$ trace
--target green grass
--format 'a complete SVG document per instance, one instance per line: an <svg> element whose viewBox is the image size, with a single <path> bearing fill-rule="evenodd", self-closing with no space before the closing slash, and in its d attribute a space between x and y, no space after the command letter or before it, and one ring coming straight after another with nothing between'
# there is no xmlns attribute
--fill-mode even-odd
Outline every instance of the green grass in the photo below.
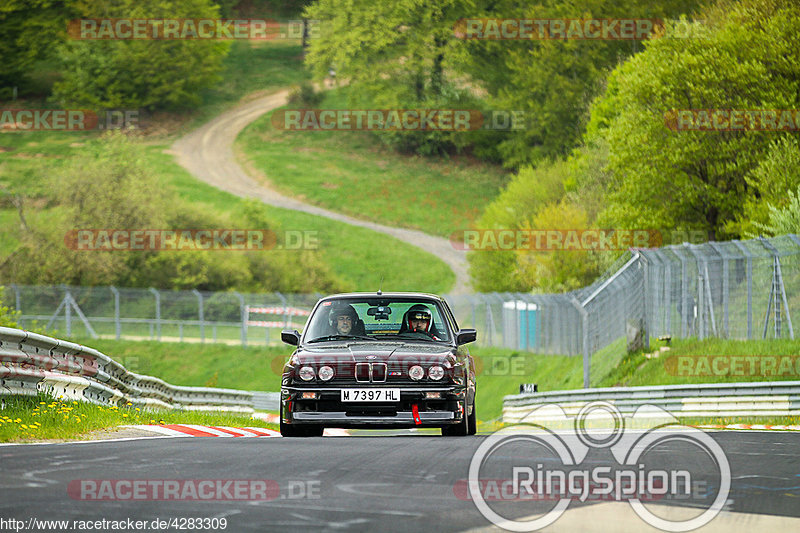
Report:
<svg viewBox="0 0 800 533"><path fill-rule="evenodd" d="M302 64L302 48L299 41L290 40L248 41L236 40L231 43L230 51L224 62L224 68L220 75L222 80L214 87L204 90L202 94L203 104L193 115L193 120L188 126L195 127L220 113L239 101L246 95L259 95L286 88L310 79L310 75Z"/></svg>
<svg viewBox="0 0 800 533"><path fill-rule="evenodd" d="M449 236L454 232L472 227L484 208L498 193L507 180L507 175L502 169L464 157L442 158L424 158L399 154L381 144L373 135L363 132L337 131L280 131L271 126L271 113L250 124L237 139L237 150L256 173L283 193L297 197L307 202L356 217L388 225L412 228L436 235ZM326 93L320 108L347 108L345 88Z"/></svg>
<svg viewBox="0 0 800 533"><path fill-rule="evenodd" d="M317 231L321 255L336 276L345 282L347 290L375 291L383 278L383 290L413 290L440 293L447 292L455 282L455 276L447 265L432 255L420 249L380 233L303 213L264 205L262 209L268 218L277 222L282 230ZM160 168L170 184L184 200L191 202L198 211L219 214L227 213L232 217L244 208L244 200L199 182L181 167L174 163L171 157L154 148L151 152L153 165Z"/></svg>
<svg viewBox="0 0 800 533"><path fill-rule="evenodd" d="M0 411L0 442L54 439L74 439L98 430L123 425L154 424L169 424L173 423L241 427L264 427L276 430L276 425L241 415L174 411L145 411L129 406L100 406L78 401L57 400L43 395L33 397L2 397L3 407Z"/></svg>
<svg viewBox="0 0 800 533"><path fill-rule="evenodd" d="M287 345L264 347L242 347L217 344L163 343L155 341L120 341L105 339L80 339L76 342L90 346L111 357L133 372L155 376L175 385L192 386L205 386L262 391L279 391L281 371L284 363L292 352L292 347Z"/></svg>
<svg viewBox="0 0 800 533"><path fill-rule="evenodd" d="M737 424L744 424L749 425L753 424L770 425L789 425L800 426L800 416L768 416L764 417L719 417L709 418L687 417L679 418L682 424L695 426L706 425L719 425L723 426Z"/></svg>
<svg viewBox="0 0 800 533"><path fill-rule="evenodd" d="M275 223L275 230L305 230L317 232L320 256L341 283L343 290L376 290L383 278L383 290L415 290L439 293L448 292L455 280L452 271L442 262L427 252L382 234L306 214L264 205L262 209L265 218ZM70 157L78 153L85 142L97 136L94 132L0 132L0 262L19 245L19 218L10 198L18 194L26 196L25 215L30 223L45 223L58 212L50 206L50 184L47 178ZM194 115L190 125L195 126L233 104L246 94L256 91L269 92L306 79L307 75L301 64L299 44L290 42L271 41L263 44L235 42L227 59L223 81L205 95L204 103ZM175 135L165 137L156 135L150 139L144 164L150 172L161 176L165 184L199 212L208 212L232 224L244 224L244 200L197 181L167 153Z"/></svg>
<svg viewBox="0 0 800 533"><path fill-rule="evenodd" d="M163 343L152 341L136 341L76 338L75 341L96 348L135 372L155 376L175 385L216 387L277 392L280 387L280 374L284 363L292 351L291 346L243 347L215 344ZM480 421L484 422L501 417L503 397L518 393L520 383L537 383L541 392L582 388L582 357L534 354L509 349L472 346L470 350L475 358L478 377L477 413ZM592 386L610 386L623 383L627 386L668 384L672 377L664 370L663 359L645 359L641 353L622 358L616 345L595 355L592 361ZM714 339L705 341L690 340L673 342L672 352L679 354L787 354L800 353L799 341L722 341ZM798 417L733 418L687 419L682 423L701 424L757 423L770 424L799 424ZM642 367L630 372L630 361L637 361L640 356L654 374L644 373ZM760 381L758 377L729 381ZM236 425L216 421L213 425ZM711 380L698 380L696 382L720 382ZM118 423L135 423L126 420ZM796 376L784 379L800 379ZM683 383L695 382L684 379Z"/></svg>
<svg viewBox="0 0 800 533"><path fill-rule="evenodd" d="M793 371L779 375L774 372L763 372L759 363L755 363L755 371L750 373L748 361L743 363L742 371L734 375L718 375L713 372L694 372L698 366L695 362L691 367L679 367L679 358L686 356L743 356L757 357L771 355L793 355L800 354L800 340L781 339L777 340L745 341L718 339L679 339L673 341L669 350L648 359L644 353L627 354L616 368L601 379L598 386L638 386L707 383L730 383L735 382L800 380L800 373L796 364ZM651 352L654 352L665 343L659 341L651 341ZM718 368L723 371L732 360L726 357L725 364Z"/></svg>

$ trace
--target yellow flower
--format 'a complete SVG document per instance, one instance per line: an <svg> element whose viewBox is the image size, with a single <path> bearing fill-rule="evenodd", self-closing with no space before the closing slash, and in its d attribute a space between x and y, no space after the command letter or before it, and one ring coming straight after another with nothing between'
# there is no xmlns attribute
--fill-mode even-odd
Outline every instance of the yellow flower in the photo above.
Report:
<svg viewBox="0 0 800 533"><path fill-rule="evenodd" d="M21 428L28 429L28 426L24 424L21 424L20 426Z"/></svg>
<svg viewBox="0 0 800 533"><path fill-rule="evenodd" d="M124 414L121 416L125 417L128 417L128 414Z"/></svg>
<svg viewBox="0 0 800 533"><path fill-rule="evenodd" d="M140 411L140 408L135 408L136 411Z"/></svg>

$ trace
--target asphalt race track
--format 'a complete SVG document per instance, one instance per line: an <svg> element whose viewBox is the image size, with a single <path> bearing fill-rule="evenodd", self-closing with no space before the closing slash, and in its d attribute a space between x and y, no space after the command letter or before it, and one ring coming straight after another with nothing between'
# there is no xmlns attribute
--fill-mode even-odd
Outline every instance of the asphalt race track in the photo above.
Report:
<svg viewBox="0 0 800 533"><path fill-rule="evenodd" d="M457 497L453 487L466 478L473 453L487 436L443 438L432 434L398 435L362 432L354 436L299 439L277 438L162 438L74 443L0 446L0 517L27 521L33 517L54 520L143 520L183 518L227 518L227 531L453 531L480 530L491 526L470 500ZM728 519L726 530L737 530L729 524L742 524L742 530L800 531L800 435L775 432L727 432L710 433L723 449L731 465L732 485L726 511L715 520ZM80 480L273 480L281 494L254 501L144 501L138 500L86 501L72 488ZM590 530L592 526L609 531L611 522L597 524L601 505L614 515L628 503L586 503L571 508L548 530ZM614 530L646 531L639 518L631 514L626 526ZM595 465L614 460L601 454L589 460ZM682 458L664 451L664 460L675 463ZM514 461L514 453L496 457L498 461ZM528 510L517 504L521 516Z"/></svg>

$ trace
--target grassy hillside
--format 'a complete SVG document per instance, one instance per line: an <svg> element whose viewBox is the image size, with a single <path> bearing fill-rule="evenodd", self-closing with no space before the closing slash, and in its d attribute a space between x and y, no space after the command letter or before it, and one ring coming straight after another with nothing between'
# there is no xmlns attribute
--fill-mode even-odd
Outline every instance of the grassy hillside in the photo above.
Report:
<svg viewBox="0 0 800 533"><path fill-rule="evenodd" d="M133 371L156 376L175 384L191 386L213 386L251 390L279 391L279 374L292 349L288 346L252 347L245 348L230 346L84 339L80 341L109 355ZM800 380L800 372L782 376L764 375L742 376L675 376L671 363L666 362L671 357L715 355L788 355L800 353L800 341L721 341L715 339L703 341L691 340L674 341L670 350L655 358L648 358L642 353L625 356L613 345L592 356L591 385L596 387L729 382L784 380ZM484 421L496 419L501 415L503 396L517 394L521 383L537 383L541 392L582 388L583 381L582 358L536 354L501 348L471 347L478 373L478 419Z"/></svg>
<svg viewBox="0 0 800 533"><path fill-rule="evenodd" d="M279 131L271 126L271 112L249 125L238 137L237 146L242 160L247 160L254 172L282 192L319 206L383 224L419 229L425 232L445 236L472 226L487 204L497 195L507 179L507 173L500 168L475 161L467 157L429 158L402 155L384 146L372 134L352 131ZM317 107L324 109L347 109L346 88L327 92L324 101Z"/></svg>
<svg viewBox="0 0 800 533"><path fill-rule="evenodd" d="M147 156L143 163L149 172L160 175L166 187L173 189L199 213L210 213L230 223L232 228L244 224L245 201L199 182L178 165L167 151L176 137L174 130L182 131L175 121L183 123L183 129L207 119L251 92L268 92L306 79L307 75L302 67L299 44L274 41L259 45L238 42L233 45L222 81L215 89L208 91L204 105L191 117L155 117L163 120L147 138ZM263 216L275 230L306 230L318 232L321 259L329 266L345 290L374 290L383 276L385 289L447 292L454 282L454 275L445 264L422 250L381 234L293 211L263 206ZM19 245L20 220L14 202L14 196L24 196L24 216L31 225L44 225L60 213L51 196L51 185L47 178L69 158L80 152L85 142L96 137L97 133L63 132L2 132L0 136L0 263Z"/></svg>

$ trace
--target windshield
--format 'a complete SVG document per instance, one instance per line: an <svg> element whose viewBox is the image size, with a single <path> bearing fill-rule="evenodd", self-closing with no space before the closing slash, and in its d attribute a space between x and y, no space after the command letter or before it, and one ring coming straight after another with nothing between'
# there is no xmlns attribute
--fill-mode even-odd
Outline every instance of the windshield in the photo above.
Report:
<svg viewBox="0 0 800 533"><path fill-rule="evenodd" d="M311 318L303 342L319 342L349 338L414 340L448 342L450 338L443 311L437 302L425 299L364 297L332 300L324 301L319 305Z"/></svg>

